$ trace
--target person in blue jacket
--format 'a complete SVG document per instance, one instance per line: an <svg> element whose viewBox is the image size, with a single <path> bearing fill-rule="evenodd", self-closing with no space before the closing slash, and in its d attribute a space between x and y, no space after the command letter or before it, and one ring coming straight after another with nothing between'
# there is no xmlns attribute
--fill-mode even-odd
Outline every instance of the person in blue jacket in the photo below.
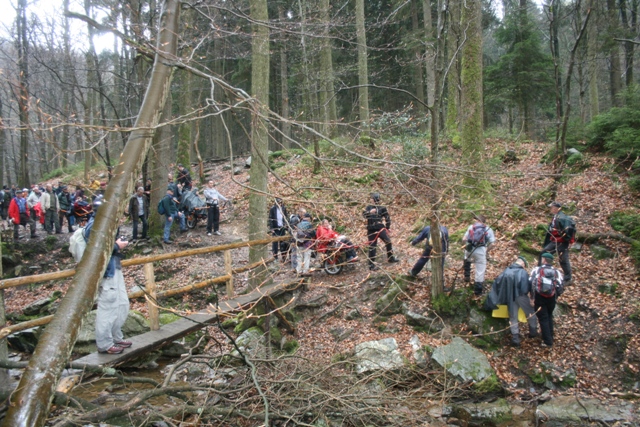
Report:
<svg viewBox="0 0 640 427"><path fill-rule="evenodd" d="M431 227L426 225L417 237L412 240L411 244L415 246L425 239L426 241L425 246L421 256L409 272L410 277L416 277L431 258L432 256L433 249L431 238ZM441 244L442 250L442 254L433 254L436 257L440 258L444 270L444 265L449 246L449 233L447 228L443 226L440 226Z"/></svg>

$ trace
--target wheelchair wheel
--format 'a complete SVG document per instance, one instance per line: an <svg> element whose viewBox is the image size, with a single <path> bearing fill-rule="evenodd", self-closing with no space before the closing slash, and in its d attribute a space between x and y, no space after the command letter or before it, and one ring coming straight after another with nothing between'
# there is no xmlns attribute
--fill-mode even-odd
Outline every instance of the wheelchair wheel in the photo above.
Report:
<svg viewBox="0 0 640 427"><path fill-rule="evenodd" d="M337 256L331 256L323 261L323 267L326 272L331 275L335 275L339 274L342 270L344 265L341 261L341 257Z"/></svg>
<svg viewBox="0 0 640 427"><path fill-rule="evenodd" d="M187 215L186 220L186 224L189 229L192 229L196 227L197 221L197 216L193 213L191 213Z"/></svg>

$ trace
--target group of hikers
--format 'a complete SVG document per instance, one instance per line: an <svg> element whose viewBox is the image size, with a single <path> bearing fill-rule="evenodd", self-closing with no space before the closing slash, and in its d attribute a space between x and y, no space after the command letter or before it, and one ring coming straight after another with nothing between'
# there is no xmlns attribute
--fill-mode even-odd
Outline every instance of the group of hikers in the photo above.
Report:
<svg viewBox="0 0 640 427"><path fill-rule="evenodd" d="M529 324L529 338L540 336L537 331L539 321L542 337L542 346L553 346L553 313L557 297L561 295L565 285L572 282L572 273L569 258L569 249L575 238L576 229L574 221L561 211L563 206L555 201L548 205L552 215L537 266L527 273L528 261L521 256L494 280L484 305L488 309L495 309L499 305L507 305L513 346L519 346L521 341L518 324L518 311L522 308ZM347 249L345 262L350 263L358 260L354 244L345 236L334 231L328 220L323 219L314 230L312 216L303 207L289 217L282 198L276 198L269 212L268 225L272 236L285 236L289 233L292 238L272 243L273 257L284 262L289 258L293 269L299 276L309 276L311 255L314 250L324 256L330 247ZM495 233L482 214L478 214L463 236L465 245L463 262L464 280L472 286L476 298L483 296L488 251L496 240ZM380 204L380 193L371 193L372 203L365 208L362 214L366 222L368 268L373 271L379 268L376 257L378 240L382 240L385 246L388 263L398 262L389 233L391 226L391 218L388 209ZM410 243L415 246L425 241L423 253L408 272L409 277L416 278L430 260L440 262L443 267L450 246L449 231L445 226L440 226L441 252L435 253L432 243L431 226L426 226ZM552 266L556 255L559 260L561 271ZM471 281L471 269L474 265L474 277Z"/></svg>
<svg viewBox="0 0 640 427"><path fill-rule="evenodd" d="M66 219L69 234L73 232L76 224L84 224L92 214L91 198L96 199L104 192L99 183L97 189L89 193L81 186L76 186L75 191L71 191L70 186L58 183L57 187L51 184L41 185L35 185L30 188L9 188L5 185L0 192L0 211L3 221L7 227L13 226L13 235L14 241L21 239L20 230L21 225L25 230L29 227L31 238L37 238L37 224L41 224L47 234L61 234Z"/></svg>

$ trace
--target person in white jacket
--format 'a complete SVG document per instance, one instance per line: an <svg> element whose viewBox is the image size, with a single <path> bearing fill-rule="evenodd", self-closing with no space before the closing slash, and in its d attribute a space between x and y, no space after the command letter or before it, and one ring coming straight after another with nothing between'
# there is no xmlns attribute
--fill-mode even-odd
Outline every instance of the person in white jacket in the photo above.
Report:
<svg viewBox="0 0 640 427"><path fill-rule="evenodd" d="M221 194L215 189L213 181L209 180L203 192L208 209L207 211L208 215L207 226L207 235L211 237L212 233L216 235L221 235L219 228L219 221L220 215L219 204L222 202L226 202L229 200Z"/></svg>

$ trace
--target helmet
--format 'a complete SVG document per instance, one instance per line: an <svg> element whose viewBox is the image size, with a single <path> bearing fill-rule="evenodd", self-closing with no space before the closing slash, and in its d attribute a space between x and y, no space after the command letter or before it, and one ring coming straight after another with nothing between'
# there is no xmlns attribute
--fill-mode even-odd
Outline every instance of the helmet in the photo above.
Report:
<svg viewBox="0 0 640 427"><path fill-rule="evenodd" d="M380 194L377 192L372 192L370 195L372 199L376 202L380 201Z"/></svg>

